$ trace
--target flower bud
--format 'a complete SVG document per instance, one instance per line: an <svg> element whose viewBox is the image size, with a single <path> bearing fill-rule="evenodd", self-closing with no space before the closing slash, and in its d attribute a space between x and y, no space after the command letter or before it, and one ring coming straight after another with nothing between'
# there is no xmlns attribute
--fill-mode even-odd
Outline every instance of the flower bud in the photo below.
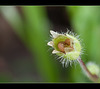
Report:
<svg viewBox="0 0 100 89"><path fill-rule="evenodd" d="M92 62L88 62L86 65L89 71L94 75L100 76L100 69L98 65Z"/></svg>

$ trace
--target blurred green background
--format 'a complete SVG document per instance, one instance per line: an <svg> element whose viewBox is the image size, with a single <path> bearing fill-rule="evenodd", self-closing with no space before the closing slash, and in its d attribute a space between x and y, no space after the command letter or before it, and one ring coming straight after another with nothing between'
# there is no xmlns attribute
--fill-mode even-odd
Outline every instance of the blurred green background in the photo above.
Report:
<svg viewBox="0 0 100 89"><path fill-rule="evenodd" d="M82 44L84 52L85 53L81 56L83 61L86 63L90 61L92 61L98 64L99 66L100 62L100 51L99 53L100 47L100 6L0 6L0 83L5 82L22 82L31 83L29 82L38 83L80 83L91 82L83 73L83 72L78 63L71 66L66 67L68 68L63 68L56 55L52 55L52 51L51 47L47 46L47 42L51 40L49 31L52 30L59 32L67 32L67 28L72 31L80 35L80 39L82 40Z"/></svg>

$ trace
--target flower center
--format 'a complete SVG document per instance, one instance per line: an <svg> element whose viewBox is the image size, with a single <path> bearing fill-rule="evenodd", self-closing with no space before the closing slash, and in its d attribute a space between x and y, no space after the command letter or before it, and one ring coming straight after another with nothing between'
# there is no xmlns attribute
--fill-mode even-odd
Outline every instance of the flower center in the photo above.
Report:
<svg viewBox="0 0 100 89"><path fill-rule="evenodd" d="M62 41L58 43L58 49L62 52L64 53L72 51L74 49L73 46L73 41L72 40L67 38L65 41Z"/></svg>

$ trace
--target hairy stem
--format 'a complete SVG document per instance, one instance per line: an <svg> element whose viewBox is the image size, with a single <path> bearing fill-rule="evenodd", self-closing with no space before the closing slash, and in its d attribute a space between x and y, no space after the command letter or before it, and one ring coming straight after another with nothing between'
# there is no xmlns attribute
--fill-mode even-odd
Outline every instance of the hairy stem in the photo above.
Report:
<svg viewBox="0 0 100 89"><path fill-rule="evenodd" d="M92 81L97 82L99 78L98 76L93 74L89 71L84 63L81 58L78 58L78 63L79 61L80 65L85 72L86 74Z"/></svg>

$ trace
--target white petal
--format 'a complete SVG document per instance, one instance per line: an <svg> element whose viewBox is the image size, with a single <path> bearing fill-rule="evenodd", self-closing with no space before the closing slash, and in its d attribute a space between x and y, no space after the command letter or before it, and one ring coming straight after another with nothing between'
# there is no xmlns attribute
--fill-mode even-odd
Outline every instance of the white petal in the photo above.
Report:
<svg viewBox="0 0 100 89"><path fill-rule="evenodd" d="M57 53L61 53L59 51L55 50L52 51L53 54Z"/></svg>
<svg viewBox="0 0 100 89"><path fill-rule="evenodd" d="M59 34L58 33L51 30L50 31L51 35L52 33L53 38L55 38L59 36Z"/></svg>
<svg viewBox="0 0 100 89"><path fill-rule="evenodd" d="M46 44L53 47L53 43L54 42L50 41Z"/></svg>

